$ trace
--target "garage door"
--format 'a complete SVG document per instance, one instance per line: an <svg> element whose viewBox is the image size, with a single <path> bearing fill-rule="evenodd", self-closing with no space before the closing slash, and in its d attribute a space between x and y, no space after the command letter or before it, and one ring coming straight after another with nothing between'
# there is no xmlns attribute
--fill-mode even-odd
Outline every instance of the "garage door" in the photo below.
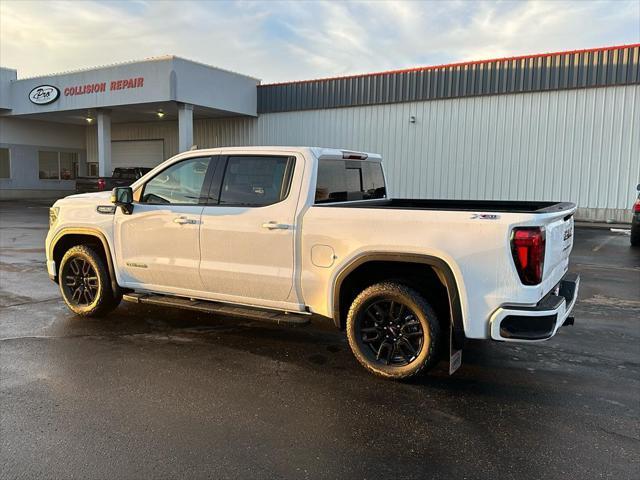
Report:
<svg viewBox="0 0 640 480"><path fill-rule="evenodd" d="M165 159L164 154L164 144L163 140L146 140L142 141L112 141L112 168L125 167L155 167Z"/></svg>

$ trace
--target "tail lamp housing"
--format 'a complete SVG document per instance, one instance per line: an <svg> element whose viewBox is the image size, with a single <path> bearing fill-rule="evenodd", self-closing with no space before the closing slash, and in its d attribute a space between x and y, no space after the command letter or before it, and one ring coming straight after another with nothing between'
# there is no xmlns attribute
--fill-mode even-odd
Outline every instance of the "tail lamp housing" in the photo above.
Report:
<svg viewBox="0 0 640 480"><path fill-rule="evenodd" d="M635 203L633 208L633 212L636 213L640 213L640 197Z"/></svg>
<svg viewBox="0 0 640 480"><path fill-rule="evenodd" d="M99 191L104 191L106 187L106 182L103 178L99 178L97 182L97 187Z"/></svg>
<svg viewBox="0 0 640 480"><path fill-rule="evenodd" d="M511 241L511 249L514 262L521 282L525 285L537 285L541 283L543 276L543 272L545 253L545 232L544 228L538 227L517 227L512 230Z"/></svg>

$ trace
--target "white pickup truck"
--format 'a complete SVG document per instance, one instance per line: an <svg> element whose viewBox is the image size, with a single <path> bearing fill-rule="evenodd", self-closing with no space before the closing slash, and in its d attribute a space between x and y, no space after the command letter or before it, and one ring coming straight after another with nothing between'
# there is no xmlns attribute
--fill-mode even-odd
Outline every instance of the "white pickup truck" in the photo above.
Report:
<svg viewBox="0 0 640 480"><path fill-rule="evenodd" d="M288 323L307 323L310 317L331 319L339 329L345 329L351 349L361 364L373 373L390 378L407 378L433 365L442 356L449 357L451 373L459 366L464 339L491 339L499 341L536 342L551 338L561 326L574 323L570 314L577 297L579 277L568 273L569 254L572 248L574 203L397 199L388 196L380 155L333 149L302 147L245 147L188 151L167 160L130 186L108 192L73 195L57 201L50 210L50 229L46 239L47 265L50 278L59 283L64 301L75 314L94 317L108 313L124 300Z"/></svg>

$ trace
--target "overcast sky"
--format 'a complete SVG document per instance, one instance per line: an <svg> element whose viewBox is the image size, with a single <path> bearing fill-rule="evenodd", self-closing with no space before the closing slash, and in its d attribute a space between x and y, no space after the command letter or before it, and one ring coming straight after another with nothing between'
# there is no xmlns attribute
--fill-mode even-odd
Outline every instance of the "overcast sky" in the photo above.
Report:
<svg viewBox="0 0 640 480"><path fill-rule="evenodd" d="M20 78L162 55L172 54L261 78L264 83L350 74L516 55L635 43L640 43L640 0L576 1L498 1L350 2L295 2L249 1L229 2L136 0L132 1L83 1L39 2L0 0L0 65L17 69Z"/></svg>

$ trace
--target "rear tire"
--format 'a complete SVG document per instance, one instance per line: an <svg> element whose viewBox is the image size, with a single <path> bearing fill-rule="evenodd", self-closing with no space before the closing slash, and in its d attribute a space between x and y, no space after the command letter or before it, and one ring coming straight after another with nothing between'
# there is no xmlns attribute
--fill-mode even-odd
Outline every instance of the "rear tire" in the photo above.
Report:
<svg viewBox="0 0 640 480"><path fill-rule="evenodd" d="M359 362L369 371L384 378L403 379L414 376L432 367L437 361L438 349L441 339L439 322L434 310L421 293L401 283L391 282L383 282L371 286L362 291L353 302L348 312L346 326L348 340L353 353Z"/></svg>
<svg viewBox="0 0 640 480"><path fill-rule="evenodd" d="M71 248L66 252L61 261L59 273L59 286L64 300L68 308L77 315L87 317L100 317L107 314L118 306L123 296L113 292L108 270L102 259L91 247L84 245L79 245Z"/></svg>

